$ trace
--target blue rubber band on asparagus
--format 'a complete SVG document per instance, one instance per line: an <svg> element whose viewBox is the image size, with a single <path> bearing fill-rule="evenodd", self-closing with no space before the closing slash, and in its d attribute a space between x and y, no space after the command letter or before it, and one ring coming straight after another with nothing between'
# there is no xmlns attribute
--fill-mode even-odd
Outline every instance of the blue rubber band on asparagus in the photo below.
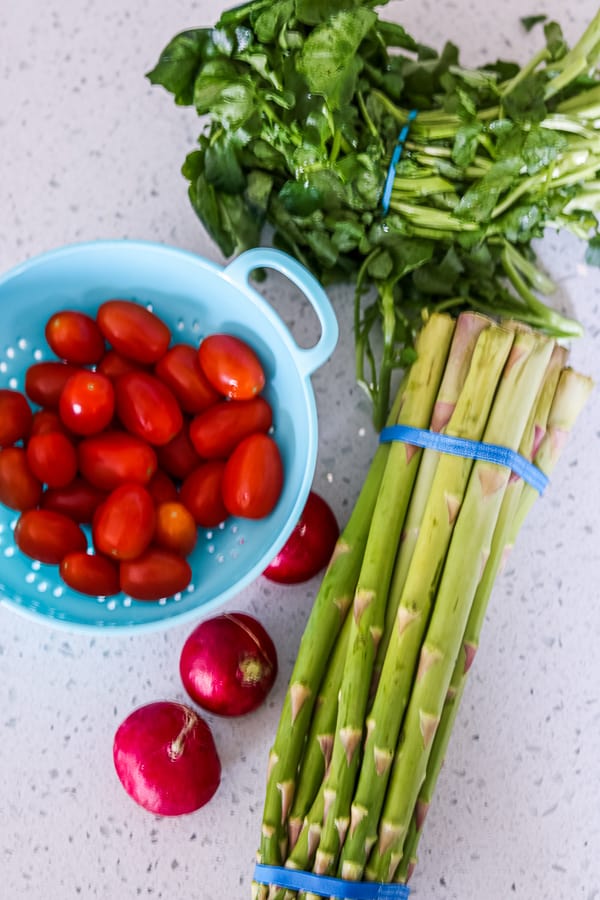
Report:
<svg viewBox="0 0 600 900"><path fill-rule="evenodd" d="M549 481L548 477L530 461L516 451L504 446L457 437L404 425L392 425L383 429L380 434L380 442L402 441L411 445L477 460L483 460L507 467L542 494Z"/></svg>
<svg viewBox="0 0 600 900"><path fill-rule="evenodd" d="M388 213L397 166L402 154L406 140L410 130L410 125L417 115L417 110L409 110L407 123L403 125L393 150L385 182L381 203L384 215Z"/></svg>
<svg viewBox="0 0 600 900"><path fill-rule="evenodd" d="M304 891L325 897L340 898L344 900L407 900L410 890L407 885L391 883L371 882L357 882L284 867L256 864L254 875L254 881L264 884L275 885L279 887L297 891Z"/></svg>

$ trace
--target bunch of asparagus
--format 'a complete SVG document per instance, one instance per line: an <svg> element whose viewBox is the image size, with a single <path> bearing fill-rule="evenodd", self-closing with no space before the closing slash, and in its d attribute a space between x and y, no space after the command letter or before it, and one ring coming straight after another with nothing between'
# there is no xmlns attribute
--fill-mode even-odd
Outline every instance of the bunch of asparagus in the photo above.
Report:
<svg viewBox="0 0 600 900"><path fill-rule="evenodd" d="M379 444L354 508L324 576L300 644L270 756L258 862L289 867L354 881L407 882L415 864L417 846L474 655L494 580L538 492L504 466L394 442ZM455 319L444 313L434 313L417 336L417 356L400 386L388 420L457 437L503 445L523 455L549 476L592 387L591 380L567 366L567 349L529 327L509 321L498 324L482 314L467 311ZM291 900L299 894L281 887L253 882L255 900Z"/></svg>

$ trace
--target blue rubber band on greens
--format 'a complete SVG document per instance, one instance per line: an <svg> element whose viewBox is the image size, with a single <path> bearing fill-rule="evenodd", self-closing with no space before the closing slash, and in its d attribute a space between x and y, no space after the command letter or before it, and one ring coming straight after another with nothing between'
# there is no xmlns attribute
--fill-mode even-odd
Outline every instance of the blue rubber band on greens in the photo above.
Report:
<svg viewBox="0 0 600 900"><path fill-rule="evenodd" d="M401 441L419 447L473 459L486 461L507 467L542 494L549 480L543 472L519 453L507 447L484 442L480 442L404 425L392 425L383 429L380 434L380 442Z"/></svg>
<svg viewBox="0 0 600 900"><path fill-rule="evenodd" d="M302 890L325 897L340 898L344 900L407 900L410 890L407 885L390 883L372 882L358 882L277 866L256 864L254 875L254 881L264 884L274 885L296 891Z"/></svg>
<svg viewBox="0 0 600 900"><path fill-rule="evenodd" d="M417 110L412 109L408 114L408 122L402 126L393 150L387 174L381 203L384 215L388 213L397 166L402 154L406 140L410 130L410 125L417 115Z"/></svg>

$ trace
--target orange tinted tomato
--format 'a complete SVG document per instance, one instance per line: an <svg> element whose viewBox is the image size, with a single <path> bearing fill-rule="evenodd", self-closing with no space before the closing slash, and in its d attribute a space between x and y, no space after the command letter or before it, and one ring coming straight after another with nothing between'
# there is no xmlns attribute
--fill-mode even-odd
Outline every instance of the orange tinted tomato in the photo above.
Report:
<svg viewBox="0 0 600 900"><path fill-rule="evenodd" d="M128 561L123 561L120 566L120 576L121 590L135 599L149 601L154 601L183 591L190 583L192 574L190 565L182 556L167 549L151 547L138 558Z"/></svg>
<svg viewBox="0 0 600 900"><path fill-rule="evenodd" d="M79 469L84 478L93 485L104 490L111 490L123 483L131 481L146 485L157 470L157 459L153 448L142 439L124 432L108 431L103 433L82 439L78 447Z"/></svg>
<svg viewBox="0 0 600 900"><path fill-rule="evenodd" d="M220 460L214 460L202 464L185 479L180 488L180 500L185 505L192 515L197 525L204 527L215 527L227 517L227 510L224 504L221 489L225 466L225 462Z"/></svg>
<svg viewBox="0 0 600 900"><path fill-rule="evenodd" d="M181 502L166 502L158 505L156 512L156 523L153 541L160 546L186 556L193 550L197 540L197 528L193 516Z"/></svg>
<svg viewBox="0 0 600 900"><path fill-rule="evenodd" d="M257 433L245 438L235 449L226 464L223 476L222 490L225 507L231 515L255 519L268 515L275 507L283 486L283 467L278 447L274 440L266 435Z"/></svg>
<svg viewBox="0 0 600 900"><path fill-rule="evenodd" d="M62 488L69 484L75 476L77 471L77 453L74 445L67 435L62 432L48 432L43 434L33 435L28 442L26 450L27 462L35 477L52 488Z"/></svg>
<svg viewBox="0 0 600 900"><path fill-rule="evenodd" d="M173 439L183 426L183 415L175 397L168 387L155 376L141 371L124 373L116 379L115 384L117 415L127 430L156 446L164 445Z"/></svg>
<svg viewBox="0 0 600 900"><path fill-rule="evenodd" d="M93 596L109 596L120 592L119 570L118 565L108 558L95 554L78 551L69 553L62 559L59 570L62 580L70 587L78 592Z"/></svg>
<svg viewBox="0 0 600 900"><path fill-rule="evenodd" d="M104 302L98 309L97 320L101 332L115 350L127 357L143 364L151 364L157 362L166 351L171 337L168 327L158 316L139 304L128 300L115 299Z"/></svg>
<svg viewBox="0 0 600 900"><path fill-rule="evenodd" d="M49 488L44 491L40 503L41 508L52 510L62 513L77 522L83 524L91 524L96 508L107 498L107 492L93 486L78 475L67 486L60 488Z"/></svg>
<svg viewBox="0 0 600 900"><path fill-rule="evenodd" d="M15 541L20 550L28 556L41 562L49 564L59 564L68 553L76 551L85 551L87 546L86 536L80 527L71 519L57 512L40 509L31 509L22 513L18 520L14 533Z"/></svg>
<svg viewBox="0 0 600 900"><path fill-rule="evenodd" d="M222 400L194 418L190 425L190 438L198 454L205 459L220 458L227 458L239 442L245 437L255 432L267 432L272 424L272 409L263 397L259 396L249 400Z"/></svg>
<svg viewBox="0 0 600 900"><path fill-rule="evenodd" d="M200 364L205 375L214 388L224 396L234 399L250 399L261 391L265 384L265 375L260 361L254 350L243 340L233 335L215 333L203 338L198 351Z"/></svg>
<svg viewBox="0 0 600 900"><path fill-rule="evenodd" d="M0 451L0 502L13 509L22 511L33 508L39 503L42 492L42 484L33 474L27 462L26 451L20 447L6 447Z"/></svg>
<svg viewBox="0 0 600 900"><path fill-rule="evenodd" d="M106 428L113 419L115 404L115 397L113 385L110 379L103 374L86 370L81 370L70 377L63 388L59 401L59 411L60 417L67 427L73 432L80 435L89 435L97 433Z"/></svg>
<svg viewBox="0 0 600 900"><path fill-rule="evenodd" d="M213 388L203 372L199 362L197 349L188 344L177 344L168 349L166 353L156 364L155 373L172 391L184 412L195 414L200 412L221 398L221 394Z"/></svg>
<svg viewBox="0 0 600 900"><path fill-rule="evenodd" d="M68 362L81 365L91 365L97 363L103 356L105 349L104 338L95 320L83 312L72 310L65 310L55 313L48 321L45 328L45 336L49 345L56 355Z"/></svg>
<svg viewBox="0 0 600 900"><path fill-rule="evenodd" d="M10 446L18 441L26 439L30 432L32 421L32 411L26 398L21 392L7 389L0 389L0 447Z"/></svg>
<svg viewBox="0 0 600 900"><path fill-rule="evenodd" d="M94 516L92 526L93 543L98 552L119 560L132 559L140 555L149 545L154 532L155 520L154 504L148 491L141 484L129 483L116 488L98 508Z"/></svg>
<svg viewBox="0 0 600 900"><path fill-rule="evenodd" d="M54 361L45 361L31 365L27 370L25 378L25 391L30 400L39 406L58 410L60 396L67 380L80 369L72 364Z"/></svg>

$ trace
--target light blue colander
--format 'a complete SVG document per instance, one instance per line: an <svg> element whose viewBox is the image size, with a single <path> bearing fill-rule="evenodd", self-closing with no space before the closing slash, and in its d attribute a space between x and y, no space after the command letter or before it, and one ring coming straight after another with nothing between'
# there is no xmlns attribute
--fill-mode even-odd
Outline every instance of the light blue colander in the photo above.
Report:
<svg viewBox="0 0 600 900"><path fill-rule="evenodd" d="M122 594L109 598L91 598L70 590L59 578L57 568L29 560L15 547L13 532L18 514L0 505L0 601L14 609L74 629L113 629L120 632L161 627L200 617L233 596L259 576L290 535L301 514L312 483L317 453L317 417L310 375L330 357L339 335L336 318L327 296L315 278L293 258L275 249L257 248L244 253L224 268L191 253L160 244L123 240L70 245L29 260L0 278L0 387L23 389L25 372L31 363L53 356L44 339L44 324L54 311L65 308L80 309L93 314L102 301L116 297L134 300L152 308L171 328L174 342L198 343L205 334L223 330L247 340L262 359L268 382L264 395L273 408L275 436L285 468L285 484L278 505L266 519L255 521L231 518L217 528L199 532L198 543L190 559L194 576L186 592L154 603L138 602ZM252 271L265 267L282 273L304 293L318 316L322 334L310 349L300 348L275 310L248 282Z"/></svg>

